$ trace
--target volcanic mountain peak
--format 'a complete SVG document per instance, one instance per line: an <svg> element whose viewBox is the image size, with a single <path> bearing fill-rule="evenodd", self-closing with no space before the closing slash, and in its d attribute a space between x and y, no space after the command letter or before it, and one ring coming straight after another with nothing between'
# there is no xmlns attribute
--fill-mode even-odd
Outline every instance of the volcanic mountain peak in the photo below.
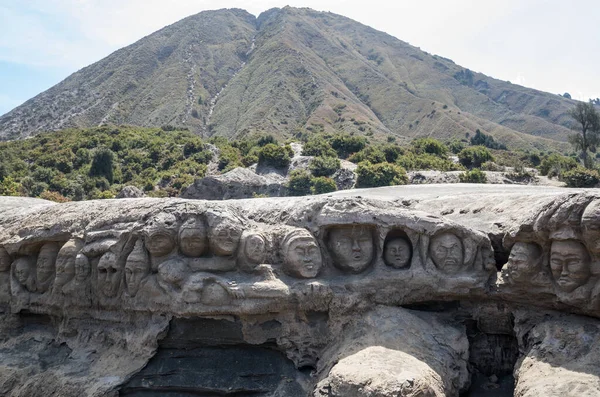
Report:
<svg viewBox="0 0 600 397"><path fill-rule="evenodd" d="M386 34L339 15L302 8L284 8L267 10L256 18L244 10L234 9L201 12L164 28L79 71L0 118L0 139L19 139L42 131L73 127L88 127L105 123L150 126L174 125L186 127L204 136L217 135L236 137L256 131L267 132L282 137L304 130L316 132L343 132L377 136L392 135L402 140L420 136L432 136L442 139L463 138L479 129L511 147L563 148L569 133L570 120L567 112L575 102L565 98L500 81L462 67L448 59L430 54Z"/></svg>

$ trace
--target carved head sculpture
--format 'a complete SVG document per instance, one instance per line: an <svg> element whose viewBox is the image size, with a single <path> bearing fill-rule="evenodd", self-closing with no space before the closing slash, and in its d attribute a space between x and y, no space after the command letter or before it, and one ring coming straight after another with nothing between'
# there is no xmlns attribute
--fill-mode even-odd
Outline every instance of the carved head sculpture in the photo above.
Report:
<svg viewBox="0 0 600 397"><path fill-rule="evenodd" d="M284 239L282 243L282 252L284 256L284 270L288 275L299 278L312 278L317 276L322 266L322 256L318 245L311 233L304 229L298 229L289 233Z"/></svg>
<svg viewBox="0 0 600 397"><path fill-rule="evenodd" d="M146 248L150 254L156 257L162 257L172 252L176 248L177 226L177 219L174 215L166 213L161 213L151 218L144 228L145 242Z"/></svg>
<svg viewBox="0 0 600 397"><path fill-rule="evenodd" d="M328 236L328 246L333 257L335 266L342 270L353 273L359 273L365 270L372 263L375 249L373 239L373 233L370 227L357 225L359 226L341 226L331 229Z"/></svg>
<svg viewBox="0 0 600 397"><path fill-rule="evenodd" d="M170 260L160 264L158 268L158 284L167 292L171 290L180 291L187 278L189 270L187 264L180 260Z"/></svg>
<svg viewBox="0 0 600 397"><path fill-rule="evenodd" d="M56 262L56 274L53 289L58 290L61 288L74 278L75 274L75 260L78 253L81 249L83 245L82 240L76 239L72 239L63 245L58 254Z"/></svg>
<svg viewBox="0 0 600 397"><path fill-rule="evenodd" d="M230 256L234 254L239 244L242 232L241 227L231 222L221 222L212 229L210 231L210 237L209 235L211 249L214 254L220 256Z"/></svg>
<svg viewBox="0 0 600 397"><path fill-rule="evenodd" d="M409 267L412 256L412 250L410 242L405 237L399 236L392 236L391 238L387 238L385 242L383 259L387 266L398 269L401 269Z"/></svg>
<svg viewBox="0 0 600 397"><path fill-rule="evenodd" d="M100 292L106 297L113 297L118 294L122 275L122 269L119 268L117 261L117 255L110 251L101 256L97 266L98 276L98 283L97 285Z"/></svg>
<svg viewBox="0 0 600 397"><path fill-rule="evenodd" d="M430 252L431 258L438 269L446 273L457 273L461 271L464 265L464 256L463 245L460 239L453 233L446 232L437 235L432 238L430 244Z"/></svg>
<svg viewBox="0 0 600 397"><path fill-rule="evenodd" d="M89 276L91 272L90 262L87 256L82 253L77 253L75 260L75 280L82 282L86 280Z"/></svg>
<svg viewBox="0 0 600 397"><path fill-rule="evenodd" d="M59 250L59 245L54 242L50 242L43 245L40 250L38 255L36 267L36 290L41 293L46 292L53 281L55 276L55 269L56 261Z"/></svg>
<svg viewBox="0 0 600 397"><path fill-rule="evenodd" d="M511 282L512 281L521 283L529 281L541 271L541 248L535 243L518 242L513 245L507 263L507 275Z"/></svg>
<svg viewBox="0 0 600 397"><path fill-rule="evenodd" d="M199 257L203 255L208 247L207 232L206 227L201 218L191 217L184 222L179 231L179 243L181 252L188 257Z"/></svg>
<svg viewBox="0 0 600 397"><path fill-rule="evenodd" d="M127 258L125 269L125 280L127 292L130 296L135 296L139 289L141 283L150 271L150 262L146 251L143 245L142 240L138 240L136 243L134 248Z"/></svg>
<svg viewBox="0 0 600 397"><path fill-rule="evenodd" d="M583 239L589 251L590 252L595 255L600 255L600 200L595 200L588 205L582 215L581 224Z"/></svg>
<svg viewBox="0 0 600 397"><path fill-rule="evenodd" d="M18 283L26 289L31 292L33 291L34 287L33 282L34 278L33 276L34 271L32 267L32 262L29 258L25 257L21 257L16 259L12 265L13 269L14 276Z"/></svg>
<svg viewBox="0 0 600 397"><path fill-rule="evenodd" d="M550 259L550 265L554 281L559 289L566 292L570 292L587 283L591 275L591 265L589 255L584 245L580 242L576 240L566 240L562 241L553 241L551 246Z"/></svg>
<svg viewBox="0 0 600 397"><path fill-rule="evenodd" d="M261 234L257 232L251 232L243 236L243 253L246 259L252 263L256 264L260 264L264 263L266 259L267 247L267 241L265 237Z"/></svg>
<svg viewBox="0 0 600 397"><path fill-rule="evenodd" d="M10 256L7 251L3 246L0 246L0 272L7 272L10 270L11 264L11 260Z"/></svg>

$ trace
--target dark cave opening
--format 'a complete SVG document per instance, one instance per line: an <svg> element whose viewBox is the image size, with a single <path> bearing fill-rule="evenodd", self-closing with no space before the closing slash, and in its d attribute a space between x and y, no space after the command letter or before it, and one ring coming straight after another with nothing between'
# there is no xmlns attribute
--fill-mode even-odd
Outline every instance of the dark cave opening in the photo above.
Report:
<svg viewBox="0 0 600 397"><path fill-rule="evenodd" d="M296 369L293 362L286 357L277 347L273 340L257 345L244 341L241 322L206 318L173 319L167 336L161 342L155 355L144 368L123 385L119 393L120 396L156 397L160 396L179 397L253 396L262 397L272 396L275 391L287 396L305 396L303 384L314 368L307 368ZM276 326L275 322L268 322L267 328Z"/></svg>
<svg viewBox="0 0 600 397"><path fill-rule="evenodd" d="M483 332L475 320L466 321L467 334L469 341L469 365L471 373L471 384L469 389L460 395L463 397L514 397L514 382L513 371L519 355L518 342L514 334L505 331L496 333L487 329Z"/></svg>

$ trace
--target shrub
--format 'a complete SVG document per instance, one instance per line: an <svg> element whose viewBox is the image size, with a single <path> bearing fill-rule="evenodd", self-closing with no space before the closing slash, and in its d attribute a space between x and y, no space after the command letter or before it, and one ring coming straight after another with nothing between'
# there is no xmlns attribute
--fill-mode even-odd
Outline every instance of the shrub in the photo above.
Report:
<svg viewBox="0 0 600 397"><path fill-rule="evenodd" d="M431 154L442 157L446 156L448 152L448 147L441 142L435 139L431 138L420 138L412 141L412 146L416 154L422 154L426 153Z"/></svg>
<svg viewBox="0 0 600 397"><path fill-rule="evenodd" d="M310 138L304 145L303 148L302 155L308 156L323 157L338 157L337 153L332 147L329 142L320 136Z"/></svg>
<svg viewBox="0 0 600 397"><path fill-rule="evenodd" d="M404 150L399 146L395 144L385 144L380 147L380 149L384 154L385 158L387 162L392 163L396 162L399 157L404 154Z"/></svg>
<svg viewBox="0 0 600 397"><path fill-rule="evenodd" d="M354 136L342 134L336 134L331 140L331 146L337 153L340 158L347 158L350 154L358 152L367 146L367 138L360 136Z"/></svg>
<svg viewBox="0 0 600 397"><path fill-rule="evenodd" d="M483 146L474 146L463 149L458 155L459 161L463 166L469 168L480 168L483 163L490 161L494 161L495 159L487 148Z"/></svg>
<svg viewBox="0 0 600 397"><path fill-rule="evenodd" d="M555 153L543 158L539 166L539 170L541 175L547 175L548 177L552 177L556 176L560 178L564 172L569 171L578 167L577 161L574 158L563 156Z"/></svg>
<svg viewBox="0 0 600 397"><path fill-rule="evenodd" d="M183 153L186 158L189 157L194 154L197 153L201 152L204 148L203 142L198 138L199 139L194 139L187 142L185 144L183 148Z"/></svg>
<svg viewBox="0 0 600 397"><path fill-rule="evenodd" d="M337 190L336 182L332 179L327 177L322 176L320 177L316 177L311 180L311 192L314 194L323 194L333 192Z"/></svg>
<svg viewBox="0 0 600 397"><path fill-rule="evenodd" d="M373 164L385 162L387 161L386 158L385 153L378 148L373 146L369 146L350 156L348 160L352 162L357 164L364 161L368 161Z"/></svg>
<svg viewBox="0 0 600 397"><path fill-rule="evenodd" d="M311 190L311 176L307 171L303 170L295 170L290 173L288 184L288 194L291 196L301 196L310 194Z"/></svg>
<svg viewBox="0 0 600 397"><path fill-rule="evenodd" d="M465 172L459 175L460 182L465 183L486 183L487 181L486 173L477 168Z"/></svg>
<svg viewBox="0 0 600 397"><path fill-rule="evenodd" d="M454 154L457 154L463 150L466 146L463 142L456 140L456 139L447 144L450 151Z"/></svg>
<svg viewBox="0 0 600 397"><path fill-rule="evenodd" d="M19 196L21 191L22 187L19 183L15 182L9 175L2 180L0 184L0 196Z"/></svg>
<svg viewBox="0 0 600 397"><path fill-rule="evenodd" d="M567 184L568 187L574 187L587 188L596 186L600 180L600 176L596 170L589 170L582 167L577 167L577 168L564 172L562 176L563 181Z"/></svg>
<svg viewBox="0 0 600 397"><path fill-rule="evenodd" d="M59 193L54 191L45 191L40 194L40 198L60 203L62 203L70 201L70 200Z"/></svg>
<svg viewBox="0 0 600 397"><path fill-rule="evenodd" d="M95 151L89 173L90 176L96 176L105 177L111 184L113 180L113 169L114 153L110 149L106 148L100 148Z"/></svg>
<svg viewBox="0 0 600 397"><path fill-rule="evenodd" d="M388 163L371 164L370 162L366 161L359 164L356 171L357 173L357 187L372 187L398 185L402 185L408 183L408 178L405 169L399 165Z"/></svg>
<svg viewBox="0 0 600 397"><path fill-rule="evenodd" d="M312 174L317 177L325 177L330 176L336 172L340 167L340 160L336 157L316 157L311 160L309 167Z"/></svg>
<svg viewBox="0 0 600 397"><path fill-rule="evenodd" d="M226 172L241 165L239 153L236 149L229 145L220 146L220 152L218 164L218 169L223 172Z"/></svg>
<svg viewBox="0 0 600 397"><path fill-rule="evenodd" d="M289 151L285 147L279 146L275 144L267 144L259 151L258 156L258 166L269 166L277 168L287 168L291 161Z"/></svg>
<svg viewBox="0 0 600 397"><path fill-rule="evenodd" d="M470 140L471 145L476 146L484 146L491 149L503 150L507 150L507 146L499 142L496 142L492 136L487 135L483 133L477 128L475 136L474 135Z"/></svg>

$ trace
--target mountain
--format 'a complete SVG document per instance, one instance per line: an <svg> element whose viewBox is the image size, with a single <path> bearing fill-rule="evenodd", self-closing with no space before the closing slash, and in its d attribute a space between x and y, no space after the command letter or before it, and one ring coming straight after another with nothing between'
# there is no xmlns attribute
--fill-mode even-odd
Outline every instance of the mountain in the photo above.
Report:
<svg viewBox="0 0 600 397"><path fill-rule="evenodd" d="M576 102L557 95L526 88L471 71L443 57L430 54L386 34L342 16L325 12L285 7L264 12L257 18L243 10L235 9L202 12L166 27L73 74L60 83L0 117L0 139L18 139L43 131L71 127L88 127L104 123L155 126L169 125L184 126L204 136L218 135L235 138L260 130L283 138L304 130L331 132L342 131L378 137L389 135L405 140L420 136L433 136L441 139L466 138L478 129L512 148L565 149L572 122L567 112Z"/></svg>

